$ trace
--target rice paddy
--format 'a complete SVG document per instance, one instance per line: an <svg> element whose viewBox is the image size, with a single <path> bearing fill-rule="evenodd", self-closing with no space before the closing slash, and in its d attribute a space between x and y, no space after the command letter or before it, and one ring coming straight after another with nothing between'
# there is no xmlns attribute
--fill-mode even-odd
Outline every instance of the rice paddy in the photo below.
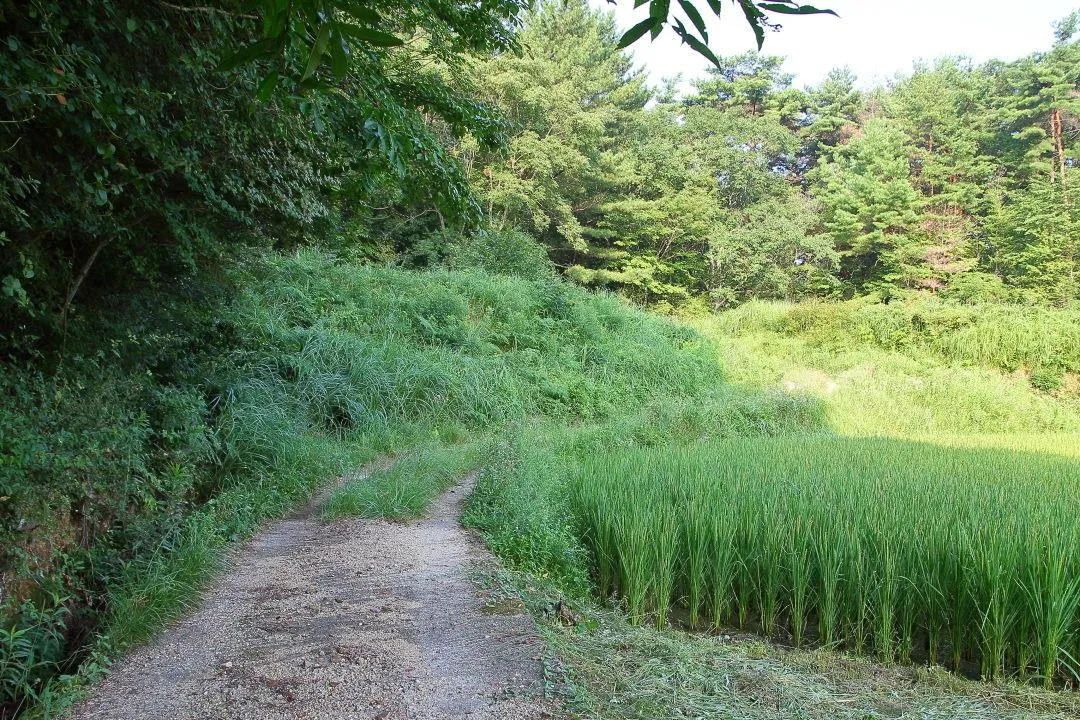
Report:
<svg viewBox="0 0 1080 720"><path fill-rule="evenodd" d="M676 614L696 630L738 625L796 645L816 644L872 654L887 660L941 663L964 673L989 678L1017 676L1048 686L1080 682L1080 463L1074 458L996 448L955 448L901 440L810 436L779 439L734 439L678 448L640 449L593 455L582 462L573 481L576 520L590 553L595 582L602 596L618 595L633 622L667 625Z"/></svg>

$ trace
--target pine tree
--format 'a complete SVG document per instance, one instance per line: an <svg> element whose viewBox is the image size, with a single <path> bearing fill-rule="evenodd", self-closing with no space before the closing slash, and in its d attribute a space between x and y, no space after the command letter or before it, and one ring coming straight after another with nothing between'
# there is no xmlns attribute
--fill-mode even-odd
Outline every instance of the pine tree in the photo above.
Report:
<svg viewBox="0 0 1080 720"><path fill-rule="evenodd" d="M927 241L926 261L931 275L922 280L927 287L941 289L950 277L973 267L975 261L971 241L975 228L974 216L986 208L985 192L994 177L994 162L980 153L981 129L985 96L989 86L985 76L960 60L945 57L931 66L918 64L913 74L897 83L887 97L888 111L909 138L911 181L922 197L920 225Z"/></svg>
<svg viewBox="0 0 1080 720"><path fill-rule="evenodd" d="M878 290L888 293L892 288L912 285L917 278L926 274L921 256L923 252L914 232L919 216L919 195L910 183L908 159L911 151L906 137L894 123L884 118L871 118L860 128L860 134L836 150L835 159L818 167L812 175L814 194L822 205L822 226L832 238L841 260L841 276L860 291Z"/></svg>
<svg viewBox="0 0 1080 720"><path fill-rule="evenodd" d="M990 113L991 133L985 149L993 157L1001 181L995 185L993 207L987 212L980 260L983 268L1000 274L1008 283L1059 301L1077 297L1077 183L1075 168L1080 160L1080 42L1073 40L1078 19L1072 15L1057 25L1057 42L1049 52L1037 54L1007 65L990 65L994 81Z"/></svg>
<svg viewBox="0 0 1080 720"><path fill-rule="evenodd" d="M1064 203L1059 185L1048 177L1035 179L1030 187L1013 191L999 198L989 214L986 225L988 258L985 266L1012 285L1032 291L1034 295L1062 305L1080 296L1080 210L1075 203Z"/></svg>
<svg viewBox="0 0 1080 720"><path fill-rule="evenodd" d="M849 68L832 69L819 86L809 91L806 122L799 133L804 142L798 165L800 176L805 176L822 158L827 159L831 150L851 138L857 130L859 121L865 110L865 100L863 94L855 88L856 77Z"/></svg>
<svg viewBox="0 0 1080 720"><path fill-rule="evenodd" d="M523 52L502 54L480 64L476 70L477 86L502 108L517 129L506 156L473 157L468 147L463 152L491 221L497 228L514 225L530 232L550 245L561 262L571 265L579 254L588 254L589 209L597 206L616 188L625 165L624 152L619 139L625 126L650 98L640 71L634 71L628 57L616 48L619 37L612 15L591 9L585 0L568 0L562 3L544 2L529 14L519 40Z"/></svg>

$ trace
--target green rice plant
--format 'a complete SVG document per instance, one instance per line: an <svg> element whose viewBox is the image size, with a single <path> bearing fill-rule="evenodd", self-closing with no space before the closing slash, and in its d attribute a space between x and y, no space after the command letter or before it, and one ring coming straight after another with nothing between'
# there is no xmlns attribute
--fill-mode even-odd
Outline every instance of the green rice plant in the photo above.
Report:
<svg viewBox="0 0 1080 720"><path fill-rule="evenodd" d="M754 575L759 617L762 633L768 637L773 636L776 632L778 610L781 604L781 594L786 584L785 541L783 533L773 531L766 525L760 524L755 527L754 542L760 547ZM775 498L769 498L761 517L776 517L780 511Z"/></svg>
<svg viewBox="0 0 1080 720"><path fill-rule="evenodd" d="M752 609L756 599L758 555L761 551L753 541L753 536L748 536L745 527L748 521L746 517L740 516L733 523L732 541L733 553L733 590L738 628L746 630Z"/></svg>
<svg viewBox="0 0 1080 720"><path fill-rule="evenodd" d="M711 623L714 629L719 628L728 616L731 605L732 586L736 572L735 525L732 519L730 505L718 500L714 495L711 499L713 504L706 512L707 549L710 550L707 563L707 574L709 607Z"/></svg>
<svg viewBox="0 0 1080 720"><path fill-rule="evenodd" d="M651 558L651 591L657 626L662 629L666 626L676 580L676 567L680 546L680 529L674 507L658 502L652 509L652 516L649 521L650 536L648 539Z"/></svg>
<svg viewBox="0 0 1080 720"><path fill-rule="evenodd" d="M1059 663L1068 652L1066 643L1072 635L1075 641L1077 613L1080 606L1080 576L1070 562L1076 546L1064 547L1062 543L1052 541L1031 550L1037 561L1029 564L1027 577L1021 581L1034 627L1033 641L1035 661L1039 675L1045 687L1052 686Z"/></svg>
<svg viewBox="0 0 1080 720"><path fill-rule="evenodd" d="M597 590L601 597L608 598L615 592L617 584L618 556L618 547L615 541L615 521L616 514L613 510L610 496L604 491L590 485L576 487L575 504L579 511L586 514L584 526L584 539L591 552L595 574Z"/></svg>
<svg viewBox="0 0 1080 720"><path fill-rule="evenodd" d="M857 652L863 652L870 627L870 619L871 601L876 577L870 568L870 561L862 537L862 532L849 529L846 533L845 542L848 556L846 566L845 595L842 612L846 621L846 644Z"/></svg>
<svg viewBox="0 0 1080 720"><path fill-rule="evenodd" d="M618 557L620 590L626 599L628 613L633 624L642 624L646 609L646 600L651 589L653 578L652 548L650 541L650 526L651 514L644 507L632 507L617 516L614 524L616 545L619 549Z"/></svg>
<svg viewBox="0 0 1080 720"><path fill-rule="evenodd" d="M698 629L700 624L700 615L706 594L710 586L710 565L717 562L711 531L712 521L704 500L700 496L683 493L681 497L681 507L685 508L685 520L682 524L684 534L686 590L690 629Z"/></svg>
<svg viewBox="0 0 1080 720"><path fill-rule="evenodd" d="M971 592L979 617L981 667L983 678L996 679L1004 676L1008 645L1015 632L1013 626L1019 614L1016 592L1019 587L1019 580L1016 576L1016 566L1009 558L1015 556L1015 546L1020 530L1014 522L1003 527L983 528L971 546L972 555L971 562L979 571L970 575L972 584Z"/></svg>
<svg viewBox="0 0 1080 720"><path fill-rule="evenodd" d="M610 538L620 567L619 591L639 623L647 597L663 623L671 587L687 588L686 598L696 627L702 603L707 603L714 628L731 619L772 636L786 630L797 645L806 642L811 619L817 618L818 642L862 651L869 646L880 658L934 661L944 655L958 671L980 668L987 679L1033 670L1044 683L1062 682L1074 668L1080 629L1080 522L1071 510L1080 481L1080 464L1071 458L994 449L966 449L878 439L802 438L714 441L697 445L694 450L662 448L614 451L590 459L574 472L581 521L592 535L602 532L595 506L602 497L618 531ZM682 562L670 561L672 551L682 553Z"/></svg>
<svg viewBox="0 0 1080 720"><path fill-rule="evenodd" d="M788 594L790 601L789 615L792 638L796 648L802 645L808 615L811 609L813 580L813 569L811 564L812 544L808 541L812 531L806 526L814 520L797 516L791 525L791 531L787 536L786 558L788 565L787 577L791 580Z"/></svg>
<svg viewBox="0 0 1080 720"><path fill-rule="evenodd" d="M876 649L879 657L884 660L892 660L894 655L895 631L894 623L902 581L896 555L895 539L888 535L893 528L885 528L883 532L884 536L877 544L878 551L875 558L877 579L874 583L874 591L872 597L874 624L874 637Z"/></svg>
<svg viewBox="0 0 1080 720"><path fill-rule="evenodd" d="M965 527L953 526L946 555L942 560L945 570L942 592L945 598L944 607L948 624L951 666L957 671L961 668L971 634L971 621L976 614L968 591L967 560L970 555L970 538Z"/></svg>
<svg viewBox="0 0 1080 720"><path fill-rule="evenodd" d="M820 642L826 646L834 646L839 640L839 628L838 623L841 606L844 579L843 575L845 560L841 535L834 524L827 524L826 527L810 534L810 545L813 555L810 559L811 564L816 568L818 621Z"/></svg>
<svg viewBox="0 0 1080 720"><path fill-rule="evenodd" d="M898 622L900 635L898 649L898 658L901 663L911 663L916 635L916 628L919 618L919 609L918 605L919 589L907 577L901 578L900 587L900 605L898 613Z"/></svg>

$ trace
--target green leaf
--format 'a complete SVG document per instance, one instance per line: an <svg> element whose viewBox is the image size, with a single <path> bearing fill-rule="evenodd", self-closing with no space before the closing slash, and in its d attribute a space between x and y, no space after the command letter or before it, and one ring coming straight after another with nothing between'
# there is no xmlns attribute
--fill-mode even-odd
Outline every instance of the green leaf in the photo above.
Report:
<svg viewBox="0 0 1080 720"><path fill-rule="evenodd" d="M217 70L223 72L229 71L243 64L250 62L259 57L272 55L274 50L280 45L278 38L267 38L239 50L222 60L217 67Z"/></svg>
<svg viewBox="0 0 1080 720"><path fill-rule="evenodd" d="M721 0L707 0L709 5L715 16L719 18L721 14L722 6Z"/></svg>
<svg viewBox="0 0 1080 720"><path fill-rule="evenodd" d="M330 23L323 23L310 52L304 73L301 79L302 81L307 79L313 75L319 67L322 56L325 52L329 41L331 31L331 27Z"/></svg>
<svg viewBox="0 0 1080 720"><path fill-rule="evenodd" d="M708 43L708 36L705 24L702 16L693 3L686 0L678 0L680 5L698 31L705 43Z"/></svg>
<svg viewBox="0 0 1080 720"><path fill-rule="evenodd" d="M288 8L286 7L267 13L264 19L263 35L267 38L278 37L284 33L287 25L288 17Z"/></svg>
<svg viewBox="0 0 1080 720"><path fill-rule="evenodd" d="M344 1L340 3L343 11L365 24L373 26L381 22L382 19L376 11L366 7L358 2Z"/></svg>
<svg viewBox="0 0 1080 720"><path fill-rule="evenodd" d="M650 17L661 22L666 21L670 7L670 0L651 0L649 8Z"/></svg>
<svg viewBox="0 0 1080 720"><path fill-rule="evenodd" d="M10 297L26 298L26 293L19 279L7 274L3 279L3 288L4 294Z"/></svg>
<svg viewBox="0 0 1080 720"><path fill-rule="evenodd" d="M295 3L294 7L300 15L302 19L312 26L317 26L322 24L325 18L321 7L321 3L308 1Z"/></svg>
<svg viewBox="0 0 1080 720"><path fill-rule="evenodd" d="M797 15L822 14L838 15L832 9L820 9L813 6L803 5L786 4L774 2L758 3L759 8L773 12L784 14Z"/></svg>
<svg viewBox="0 0 1080 720"><path fill-rule="evenodd" d="M662 30L663 24L667 19L670 11L670 0L652 0L649 9L650 16L654 21L651 31L652 38L656 39Z"/></svg>
<svg viewBox="0 0 1080 720"><path fill-rule="evenodd" d="M269 101L279 81L279 75L278 71L271 71L261 82L257 91L257 98L264 103Z"/></svg>
<svg viewBox="0 0 1080 720"><path fill-rule="evenodd" d="M372 28L343 23L338 26L338 31L343 35L356 42L363 43L380 47L389 47L403 45L403 40L391 34Z"/></svg>
<svg viewBox="0 0 1080 720"><path fill-rule="evenodd" d="M332 68L335 79L339 82L345 78L348 68L348 47L344 39L340 34L336 34L331 40L329 48L330 49Z"/></svg>
<svg viewBox="0 0 1080 720"><path fill-rule="evenodd" d="M689 45L693 50L707 59L718 69L721 65L720 60L711 49L697 38L688 32L681 22L677 20L674 29L683 42Z"/></svg>
<svg viewBox="0 0 1080 720"><path fill-rule="evenodd" d="M136 31L138 27L137 21L133 18L128 18L126 24L128 32L132 33Z"/></svg>
<svg viewBox="0 0 1080 720"><path fill-rule="evenodd" d="M617 49L624 49L641 38L642 36L656 25L657 21L653 18L649 17L635 25L622 36L617 46Z"/></svg>
<svg viewBox="0 0 1080 720"><path fill-rule="evenodd" d="M760 51L764 42L764 29L760 21L764 16L761 10L754 6L752 0L738 0L747 22L752 28L756 36L758 50Z"/></svg>

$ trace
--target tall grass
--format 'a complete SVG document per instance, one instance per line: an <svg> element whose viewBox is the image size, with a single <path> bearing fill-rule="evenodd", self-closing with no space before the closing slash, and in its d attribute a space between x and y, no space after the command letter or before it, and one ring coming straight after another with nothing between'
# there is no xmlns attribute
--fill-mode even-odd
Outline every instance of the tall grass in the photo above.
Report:
<svg viewBox="0 0 1080 720"><path fill-rule="evenodd" d="M422 515L433 498L459 482L466 473L481 464L487 448L482 440L447 446L433 437L428 445L422 445L398 458L386 469L378 469L369 476L351 479L331 494L323 509L323 515L329 518L348 516L383 517L400 520Z"/></svg>
<svg viewBox="0 0 1080 720"><path fill-rule="evenodd" d="M718 316L712 321L721 332L738 335L765 332L808 338L814 346L847 349L855 345L873 346L886 350L934 354L940 359L1008 371L1048 368L1080 373L1080 314L1077 310L997 304L961 305L923 298L906 303L879 304L864 298L843 303L809 302L796 304L753 302Z"/></svg>
<svg viewBox="0 0 1080 720"><path fill-rule="evenodd" d="M643 449L600 454L584 460L572 483L575 508L585 528L584 537L603 586L625 597L632 618L665 620L674 601L686 606L690 623L736 624L801 643L808 640L873 652L882 658L941 662L991 678L1017 673L1049 685L1075 675L1080 651L1080 463L1070 459L999 450L961 450L896 440L809 437L780 439L719 441L683 449ZM684 562L669 562L674 542Z"/></svg>
<svg viewBox="0 0 1080 720"><path fill-rule="evenodd" d="M1080 397L1061 390L1052 394L1035 390L1027 375L943 358L931 348L917 345L899 351L861 342L855 333L823 344L813 331L775 330L775 325L739 309L712 322L702 321L697 325L720 349L719 354L730 382L757 389L774 388L819 399L830 427L840 434L927 438L939 443L946 436L1004 436L1011 438L1021 434L1080 432ZM1043 442L1044 448L1055 453L1056 442ZM740 324L733 326L734 314L740 314Z"/></svg>

